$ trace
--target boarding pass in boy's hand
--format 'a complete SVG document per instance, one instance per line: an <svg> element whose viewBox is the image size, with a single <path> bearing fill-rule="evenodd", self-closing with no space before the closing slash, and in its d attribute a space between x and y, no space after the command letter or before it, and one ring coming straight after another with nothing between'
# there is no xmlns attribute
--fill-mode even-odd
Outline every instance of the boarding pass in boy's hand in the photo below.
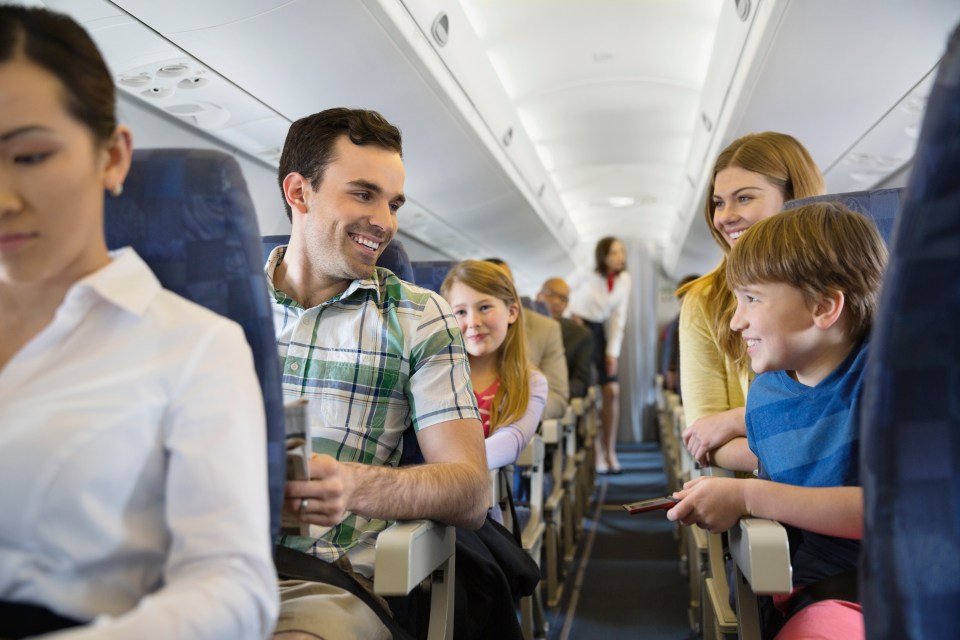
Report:
<svg viewBox="0 0 960 640"><path fill-rule="evenodd" d="M678 503L679 499L669 496L665 496L636 502L623 505L624 509L631 515L656 510L668 510Z"/></svg>

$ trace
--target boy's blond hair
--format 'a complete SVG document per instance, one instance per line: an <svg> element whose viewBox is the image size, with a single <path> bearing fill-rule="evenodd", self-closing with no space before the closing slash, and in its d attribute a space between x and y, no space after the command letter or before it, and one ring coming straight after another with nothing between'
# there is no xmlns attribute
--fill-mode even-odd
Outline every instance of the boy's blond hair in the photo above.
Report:
<svg viewBox="0 0 960 640"><path fill-rule="evenodd" d="M848 337L857 341L869 331L876 310L882 278L888 255L886 246L874 222L862 214L852 211L838 202L820 202L796 208L763 220L749 228L733 247L727 259L726 276L730 289L765 283L785 283L801 291L809 303L831 292L843 292Z"/></svg>

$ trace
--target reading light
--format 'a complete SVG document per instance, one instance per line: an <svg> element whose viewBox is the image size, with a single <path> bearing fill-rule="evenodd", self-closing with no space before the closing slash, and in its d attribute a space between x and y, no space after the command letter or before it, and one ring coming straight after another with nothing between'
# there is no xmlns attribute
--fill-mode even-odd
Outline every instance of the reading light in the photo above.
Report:
<svg viewBox="0 0 960 640"><path fill-rule="evenodd" d="M205 77L197 76L181 79L177 84L178 87L184 89L195 89L200 88L209 84L209 79Z"/></svg>
<svg viewBox="0 0 960 640"><path fill-rule="evenodd" d="M136 75L121 75L117 81L120 84L131 87L144 87L149 85L152 81L150 74L144 72Z"/></svg>
<svg viewBox="0 0 960 640"><path fill-rule="evenodd" d="M140 95L152 99L161 99L166 98L174 94L175 90L175 87L154 86L142 91Z"/></svg>
<svg viewBox="0 0 960 640"><path fill-rule="evenodd" d="M184 75L189 72L189 66L183 63L175 63L163 66L157 71L157 76L168 77L178 77Z"/></svg>

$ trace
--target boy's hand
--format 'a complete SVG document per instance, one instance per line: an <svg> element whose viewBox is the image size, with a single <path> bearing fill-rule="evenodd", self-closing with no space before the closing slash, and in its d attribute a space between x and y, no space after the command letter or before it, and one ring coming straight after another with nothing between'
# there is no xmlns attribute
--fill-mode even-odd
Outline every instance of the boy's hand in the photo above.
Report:
<svg viewBox="0 0 960 640"><path fill-rule="evenodd" d="M713 533L720 533L732 527L742 516L749 515L745 506L744 485L748 481L732 478L709 477L705 476L686 482L682 491L674 493L674 497L679 498L680 502L667 512L667 518L672 521L677 521L684 525L694 524Z"/></svg>
<svg viewBox="0 0 960 640"><path fill-rule="evenodd" d="M297 515L302 522L325 526L332 526L340 523L346 515L354 489L354 481L353 474L348 464L341 463L329 455L314 455L309 462L310 480L304 481L287 481L285 489L285 509Z"/></svg>

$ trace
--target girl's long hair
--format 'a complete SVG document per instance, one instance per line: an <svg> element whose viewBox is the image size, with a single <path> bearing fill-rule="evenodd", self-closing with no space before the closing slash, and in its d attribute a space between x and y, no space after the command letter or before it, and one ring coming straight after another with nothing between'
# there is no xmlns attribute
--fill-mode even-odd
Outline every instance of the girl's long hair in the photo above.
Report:
<svg viewBox="0 0 960 640"><path fill-rule="evenodd" d="M523 311L519 296L510 277L504 269L490 262L474 260L464 260L453 266L441 285L441 294L447 299L454 283L458 282L483 294L492 296L500 300L507 306L516 305L518 312L517 318L508 328L504 341L498 350L497 369L500 382L491 407L490 423L492 432L498 427L519 420L526 412L530 393L529 378L530 366L527 361Z"/></svg>
<svg viewBox="0 0 960 640"><path fill-rule="evenodd" d="M713 224L715 208L713 198L716 174L729 167L737 167L762 175L780 191L785 201L825 194L823 177L809 153L796 139L789 135L775 132L763 132L746 135L734 141L721 152L714 165L707 191L704 215L710 232L725 254L718 267L698 280L681 287L675 292L679 295L711 285L705 300L709 324L716 328L720 349L739 367L746 367L746 349L740 335L730 329L730 322L736 309L736 300L728 286L726 278L726 255L731 250L722 234Z"/></svg>

